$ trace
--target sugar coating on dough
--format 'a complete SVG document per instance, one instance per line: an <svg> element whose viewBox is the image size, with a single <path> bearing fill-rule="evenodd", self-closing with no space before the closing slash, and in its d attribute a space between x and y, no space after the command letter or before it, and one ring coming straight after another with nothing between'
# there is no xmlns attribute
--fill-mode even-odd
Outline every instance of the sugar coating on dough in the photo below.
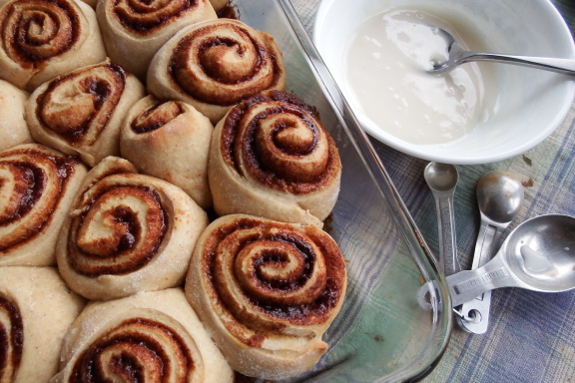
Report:
<svg viewBox="0 0 575 383"><path fill-rule="evenodd" d="M16 306L22 321L23 329L23 345L21 359L12 383L47 382L59 369L59 356L63 339L72 323L80 313L84 306L85 302L81 297L71 291L58 274L55 268L48 267L0 267L0 301L6 299ZM0 373L3 377L7 365L3 365ZM0 325L6 328L7 323L3 319ZM10 358L6 355L7 364Z"/></svg>
<svg viewBox="0 0 575 383"><path fill-rule="evenodd" d="M103 302L91 302L74 323L64 342L61 357L63 369L50 382L66 382L82 355L84 351L124 323L135 320L151 321L158 323L160 329L164 326L175 333L183 342L191 352L194 365L194 371L189 372L198 383L228 383L233 381L233 372L213 342L187 301L181 288L171 288L160 291L139 293L125 298ZM141 349L145 349L148 335L140 340L136 339L132 340L124 338L122 345L125 353L137 359L137 354L131 354L132 347L131 342ZM153 339L157 339L153 342L166 350L176 347L170 342L166 344L161 337L157 338L153 329L149 330L142 329ZM130 332L131 336L139 332L138 326L134 326ZM174 366L170 365L170 373L174 371ZM195 374L203 372L203 378ZM146 363L140 363L139 366L146 366ZM123 368L120 364L114 368ZM167 355L175 355L172 351ZM122 335L120 330L116 335ZM104 365L105 372L108 366Z"/></svg>

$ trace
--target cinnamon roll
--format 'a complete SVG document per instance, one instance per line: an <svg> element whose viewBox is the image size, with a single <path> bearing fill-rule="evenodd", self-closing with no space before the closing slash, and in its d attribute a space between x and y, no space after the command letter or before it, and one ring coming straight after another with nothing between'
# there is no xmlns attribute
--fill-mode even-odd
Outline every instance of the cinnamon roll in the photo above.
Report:
<svg viewBox="0 0 575 383"><path fill-rule="evenodd" d="M165 180L180 187L187 193L204 209L211 207L212 200L207 177L207 166L210 143L213 132L213 126L209 120L190 105L177 101L159 100L152 96L147 96L132 107L126 116L122 125L120 145L122 156L135 164L139 171Z"/></svg>
<svg viewBox="0 0 575 383"><path fill-rule="evenodd" d="M135 173L132 165L127 160L109 156L89 172L76 198L60 233L57 249L57 261L61 275L74 291L91 300L103 300L128 296L142 291L157 290L178 285L183 282L196 240L208 223L207 214L181 189L165 181L149 176Z"/></svg>
<svg viewBox="0 0 575 383"><path fill-rule="evenodd" d="M0 344L0 353L2 362L0 366L0 376L3 382L17 383L46 382L59 370L59 356L63 339L73 321L77 318L84 306L84 301L67 287L53 267L0 267L0 332L2 336Z"/></svg>
<svg viewBox="0 0 575 383"><path fill-rule="evenodd" d="M86 173L86 167L78 160L38 144L22 144L0 153L0 266L15 265L24 265L43 266L55 264L55 245L66 214L79 187Z"/></svg>
<svg viewBox="0 0 575 383"><path fill-rule="evenodd" d="M158 0L154 1L144 0L103 0L98 2L96 13L102 29L102 34L107 51L113 62L120 64L129 71L141 79L145 79L147 70L153 56L167 40L183 27L206 20L217 20L216 12L208 0Z"/></svg>
<svg viewBox="0 0 575 383"><path fill-rule="evenodd" d="M41 84L58 76L78 68L97 63L106 59L106 53L94 10L87 4L70 0L12 0L0 9L0 30L2 41L0 48L0 78L10 82L22 89L31 91Z"/></svg>
<svg viewBox="0 0 575 383"><path fill-rule="evenodd" d="M103 302L90 302L75 322L65 339L61 356L64 366L63 370L51 379L49 383L83 383L116 381L177 383L184 382L207 383L233 383L233 372L215 345L190 306L180 288L174 288L161 291L141 293L130 297Z"/></svg>
<svg viewBox="0 0 575 383"><path fill-rule="evenodd" d="M215 219L202 234L194 251L186 283L186 296L233 369L245 375L265 379L281 379L300 374L313 366L327 349L327 344L321 340L323 334L341 308L346 288L346 271L343 258L334 240L326 233L314 226L287 223L246 215L229 215Z"/></svg>
<svg viewBox="0 0 575 383"><path fill-rule="evenodd" d="M19 144L31 142L32 139L24 117L24 105L28 97L28 93L14 86L8 82L0 80L0 151L2 151Z"/></svg>
<svg viewBox="0 0 575 383"><path fill-rule="evenodd" d="M116 156L120 154L119 146L120 128L124 115L134 103L145 96L145 89L138 79L118 65L107 61L99 64L78 69L44 84L33 92L26 104L26 119L33 138L39 142L69 154L79 156L88 166L94 166L106 156Z"/></svg>
<svg viewBox="0 0 575 383"><path fill-rule="evenodd" d="M216 126L212 140L208 169L209 180L215 211L220 215L235 213L246 213L282 221L307 223L320 226L334 207L340 189L341 163L338 151L332 138L321 123L315 109L294 96L284 92L268 91L248 99L234 107Z"/></svg>
<svg viewBox="0 0 575 383"><path fill-rule="evenodd" d="M256 31L242 22L230 19L220 19L200 23L184 28L164 45L153 58L147 77L148 91L159 98L180 100L192 105L216 124L231 107L240 101L262 91L270 89L284 90L286 85L285 72L282 55L273 38L265 32Z"/></svg>

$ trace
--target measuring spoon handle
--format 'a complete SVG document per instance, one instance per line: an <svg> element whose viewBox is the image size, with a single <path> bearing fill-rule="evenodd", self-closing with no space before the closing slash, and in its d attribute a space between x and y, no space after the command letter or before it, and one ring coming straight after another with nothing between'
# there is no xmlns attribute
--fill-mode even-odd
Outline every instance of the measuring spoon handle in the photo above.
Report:
<svg viewBox="0 0 575 383"><path fill-rule="evenodd" d="M504 262L502 256L498 256L500 253L489 262L480 268L469 270L465 270L453 275L447 276L447 281L453 307L458 306L477 297L486 292L497 288L506 287L522 287L511 274L507 266Z"/></svg>
<svg viewBox="0 0 575 383"><path fill-rule="evenodd" d="M490 261L495 252L495 246L501 237L502 232L510 223L499 224L489 219L482 213L480 213L482 217L480 227L476 244L471 268L474 269L478 268Z"/></svg>
<svg viewBox="0 0 575 383"><path fill-rule="evenodd" d="M477 334L482 334L486 332L488 327L489 319L491 296L491 290L486 292L465 303L458 309L459 315L456 322L466 331ZM508 223L502 224L494 222L488 218L481 212L481 223L471 268L476 269L487 263L491 259L496 244Z"/></svg>
<svg viewBox="0 0 575 383"><path fill-rule="evenodd" d="M451 275L461 270L457 257L456 234L455 227L453 191L448 191L444 192L434 191L433 193L436 203L436 209L438 225L439 247L439 262L443 269L445 275Z"/></svg>

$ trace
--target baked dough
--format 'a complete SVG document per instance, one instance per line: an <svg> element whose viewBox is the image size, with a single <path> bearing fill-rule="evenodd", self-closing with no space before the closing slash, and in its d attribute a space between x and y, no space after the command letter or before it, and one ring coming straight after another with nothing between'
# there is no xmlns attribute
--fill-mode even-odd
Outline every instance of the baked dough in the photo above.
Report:
<svg viewBox="0 0 575 383"><path fill-rule="evenodd" d="M179 285L183 282L192 252L198 237L208 223L207 214L181 189L163 180L129 171L132 166L128 161L115 157L108 157L88 173L61 231L57 247L57 259L60 273L73 290L91 300L103 300L128 296L142 291L157 290Z"/></svg>
<svg viewBox="0 0 575 383"><path fill-rule="evenodd" d="M210 208L212 204L212 199L209 187L207 173L207 166L210 143L214 128L209 119L201 114L193 106L177 101L159 100L152 96L147 96L132 107L126 116L122 125L120 145L122 156L132 162L140 172L163 179L181 188L189 195L204 209Z"/></svg>
<svg viewBox="0 0 575 383"><path fill-rule="evenodd" d="M338 150L331 136L323 126L315 109L291 94L277 91L268 91L248 99L234 107L216 126L212 140L208 169L209 181L216 213L220 215L239 213L250 214L288 222L298 222L320 226L333 209L339 193L341 176L341 162Z"/></svg>
<svg viewBox="0 0 575 383"><path fill-rule="evenodd" d="M226 6L229 2L229 0L210 0L211 3L216 12L218 12Z"/></svg>
<svg viewBox="0 0 575 383"><path fill-rule="evenodd" d="M6 81L0 80L0 152L19 144L33 142L24 117L24 105L29 96L27 92L23 91Z"/></svg>
<svg viewBox="0 0 575 383"><path fill-rule="evenodd" d="M108 156L119 156L120 127L125 114L134 103L145 96L145 88L137 78L118 65L107 60L102 63L78 69L44 84L33 92L26 104L26 120L33 138L37 141L71 155L77 155L87 164L92 167Z"/></svg>
<svg viewBox="0 0 575 383"><path fill-rule="evenodd" d="M98 0L78 0L81 1L87 4L91 7L95 9L96 7L96 3L97 5Z"/></svg>
<svg viewBox="0 0 575 383"><path fill-rule="evenodd" d="M0 374L3 382L17 383L46 382L59 371L59 356L63 339L73 321L77 318L84 306L84 300L69 290L54 268L46 267L0 267L0 328L3 335L0 353L3 362L0 367Z"/></svg>
<svg viewBox="0 0 575 383"><path fill-rule="evenodd" d="M206 383L233 383L233 372L209 336L187 301L181 288L174 288L161 291L142 293L126 298L104 302L91 302L75 322L65 339L61 357L63 370L51 379L49 383L58 383L114 381L113 377L123 381L135 381L129 378L134 375L145 377L141 381L174 383L183 382ZM70 376L77 373L75 380Z"/></svg>
<svg viewBox="0 0 575 383"><path fill-rule="evenodd" d="M0 153L0 223L0 266L15 265L23 265L46 266L55 264L55 247L59 231L74 197L87 171L84 165L78 160L39 144L22 144Z"/></svg>
<svg viewBox="0 0 575 383"><path fill-rule="evenodd" d="M185 286L186 296L233 369L245 375L265 379L279 380L300 374L312 367L327 349L327 344L320 339L341 308L346 288L346 272L344 260L334 240L327 234L314 226L286 223L245 215L229 215L215 219L202 234L194 252Z"/></svg>
<svg viewBox="0 0 575 383"><path fill-rule="evenodd" d="M109 56L113 62L122 65L125 69L144 81L149 64L157 50L182 27L206 20L217 20L216 12L208 0L197 0L193 1L181 0L100 0L96 8L97 17L100 24L103 38Z"/></svg>
<svg viewBox="0 0 575 383"><path fill-rule="evenodd" d="M68 0L13 0L0 8L0 25L2 36L2 43L0 47L0 78L30 92L43 83L75 69L103 61L107 57L94 10L88 5L80 1ZM43 21L42 29L36 22L29 22L32 14Z"/></svg>
<svg viewBox="0 0 575 383"><path fill-rule="evenodd" d="M261 91L272 89L284 90L286 86L285 70L282 55L272 36L264 32L256 31L240 21L222 18L217 20L201 22L182 29L159 50L151 62L147 77L147 86L150 93L161 99L179 100L190 104L216 124L233 105Z"/></svg>

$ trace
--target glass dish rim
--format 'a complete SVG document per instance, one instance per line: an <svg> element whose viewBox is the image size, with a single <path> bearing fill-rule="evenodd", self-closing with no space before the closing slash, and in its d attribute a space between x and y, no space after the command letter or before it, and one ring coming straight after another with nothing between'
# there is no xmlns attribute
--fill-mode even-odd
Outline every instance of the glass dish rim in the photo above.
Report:
<svg viewBox="0 0 575 383"><path fill-rule="evenodd" d="M339 122L357 151L379 191L387 202L398 228L409 246L413 260L417 264L425 283L430 283L435 280L439 287L438 296L431 296L433 324L426 344L434 343L433 338L442 327L446 329L442 342L435 355L430 358L425 356L425 352L428 348L424 347L419 355L401 369L379 379L371 383L396 382L394 381L411 382L418 381L428 375L440 361L446 349L450 339L452 327L451 302L446 282L443 273L439 272L437 261L427 245L422 235L378 155L365 132L361 127L357 119L316 48L301 21L298 14L290 0L276 0L297 41L293 41L300 47L310 68L317 80L322 92L331 106Z"/></svg>

